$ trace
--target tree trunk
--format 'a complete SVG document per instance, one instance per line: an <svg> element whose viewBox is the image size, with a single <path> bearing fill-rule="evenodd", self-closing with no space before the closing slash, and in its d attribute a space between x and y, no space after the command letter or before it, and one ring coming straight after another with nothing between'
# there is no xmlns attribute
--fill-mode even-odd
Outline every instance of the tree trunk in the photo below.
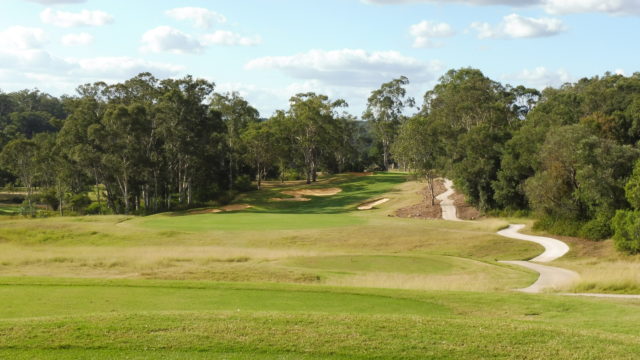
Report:
<svg viewBox="0 0 640 360"><path fill-rule="evenodd" d="M383 140L383 163L385 171L389 171L389 157L388 148L389 144L387 140Z"/></svg>
<svg viewBox="0 0 640 360"><path fill-rule="evenodd" d="M258 168L257 177L257 189L259 190L261 189L262 175L262 171L260 166L258 163L257 170Z"/></svg>
<svg viewBox="0 0 640 360"><path fill-rule="evenodd" d="M233 168L234 170L233 161L233 156L231 152L229 154L229 189L230 191L233 190Z"/></svg>
<svg viewBox="0 0 640 360"><path fill-rule="evenodd" d="M435 204L435 200L436 196L434 192L434 177L432 176L427 175L426 178L430 191L430 201L432 206L436 205Z"/></svg>
<svg viewBox="0 0 640 360"><path fill-rule="evenodd" d="M99 181L97 169L95 167L93 168L94 174L95 184L96 190L95 188L97 200L99 209L99 214L102 215L101 196L101 192L99 186Z"/></svg>
<svg viewBox="0 0 640 360"><path fill-rule="evenodd" d="M191 205L192 203L192 182L190 178L187 183L187 201L188 205Z"/></svg>

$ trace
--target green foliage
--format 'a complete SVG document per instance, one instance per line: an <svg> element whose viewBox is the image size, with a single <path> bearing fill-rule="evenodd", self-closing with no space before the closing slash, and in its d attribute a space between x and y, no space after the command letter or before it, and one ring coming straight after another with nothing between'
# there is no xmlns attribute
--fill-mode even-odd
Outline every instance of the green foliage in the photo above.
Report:
<svg viewBox="0 0 640 360"><path fill-rule="evenodd" d="M605 212L601 212L594 218L584 224L580 230L578 234L580 237L592 240L601 240L606 239L612 236L613 232L611 224L612 218L613 216Z"/></svg>
<svg viewBox="0 0 640 360"><path fill-rule="evenodd" d="M618 250L633 254L640 253L640 210L635 210L631 211L627 210L618 210L612 222L612 227L614 231L614 235L613 239Z"/></svg>
<svg viewBox="0 0 640 360"><path fill-rule="evenodd" d="M629 180L625 186L625 195L627 200L633 208L640 210L640 161L636 161L633 172Z"/></svg>
<svg viewBox="0 0 640 360"><path fill-rule="evenodd" d="M92 201L87 194L81 193L83 194L77 194L73 196L69 199L69 205L73 210L74 211L81 214L84 214L89 206L92 204Z"/></svg>
<svg viewBox="0 0 640 360"><path fill-rule="evenodd" d="M92 215L107 215L111 213L111 210L104 204L100 204L96 202L93 202L89 205L88 205L84 211L85 214Z"/></svg>
<svg viewBox="0 0 640 360"><path fill-rule="evenodd" d="M40 201L45 204L49 207L54 210L57 210L60 205L60 202L58 197L54 189L47 189L47 190L41 193L40 194Z"/></svg>
<svg viewBox="0 0 640 360"><path fill-rule="evenodd" d="M253 190L255 190L255 188L252 184L252 183L251 179L249 175L241 175L236 178L234 182L234 189L241 192L245 192Z"/></svg>
<svg viewBox="0 0 640 360"><path fill-rule="evenodd" d="M398 132L400 126L404 119L403 111L408 107L412 107L416 104L414 99L406 96L406 91L405 86L409 85L409 79L403 76L389 82L382 84L380 88L373 91L368 99L367 108L362 117L372 124L373 132L382 147L383 162L384 170L389 170L392 160L390 151Z"/></svg>
<svg viewBox="0 0 640 360"><path fill-rule="evenodd" d="M583 222L577 220L557 217L552 216L548 215L542 215L535 223L533 227L534 230L543 230L554 234L566 236L577 236L579 235L584 224Z"/></svg>

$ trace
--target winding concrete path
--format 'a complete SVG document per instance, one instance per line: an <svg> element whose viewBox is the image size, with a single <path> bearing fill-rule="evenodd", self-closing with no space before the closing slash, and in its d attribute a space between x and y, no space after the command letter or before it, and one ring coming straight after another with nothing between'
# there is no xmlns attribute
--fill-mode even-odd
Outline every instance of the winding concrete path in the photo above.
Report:
<svg viewBox="0 0 640 360"><path fill-rule="evenodd" d="M553 261L565 255L570 249L567 244L559 240L547 237L529 235L518 233L525 225L518 224L516 225L512 224L507 228L500 231L496 234L512 239L535 242L543 246L545 251L535 258L529 261L501 261L501 263L516 265L530 269L539 273L540 275L537 281L529 287L517 290L526 293L540 293L544 291L565 288L580 279L579 274L571 270L540 264ZM451 180L445 179L444 183L447 191L436 198L442 200L443 220L461 221L457 216L453 201L448 198L454 193ZM608 294L586 293L562 293L559 295L574 296L581 296L603 298L632 299L640 299L640 295ZM448 207L453 207L453 211Z"/></svg>
<svg viewBox="0 0 640 360"><path fill-rule="evenodd" d="M457 212L456 208L454 204L454 200L448 198L455 193L453 186L453 182L448 179L444 179L444 184L446 191L435 198L441 201L440 205L442 210L442 219L452 221L462 221L457 216Z"/></svg>
<svg viewBox="0 0 640 360"><path fill-rule="evenodd" d="M532 293L539 293L549 289L560 289L569 285L577 281L580 277L576 272L566 269L539 264L550 262L559 258L566 254L569 250L569 246L565 243L556 239L546 237L527 235L518 232L526 226L519 224L517 225L509 225L509 227L498 232L499 235L513 239L534 242L541 245L545 248L544 252L530 261L501 261L501 263L506 263L521 266L538 272L540 275L537 281L529 287L519 290L523 292Z"/></svg>

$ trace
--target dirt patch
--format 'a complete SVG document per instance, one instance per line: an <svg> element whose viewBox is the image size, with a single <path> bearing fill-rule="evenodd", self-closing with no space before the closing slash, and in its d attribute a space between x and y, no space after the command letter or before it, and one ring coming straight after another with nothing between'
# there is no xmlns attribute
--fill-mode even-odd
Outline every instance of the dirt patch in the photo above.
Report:
<svg viewBox="0 0 640 360"><path fill-rule="evenodd" d="M228 205L221 208L221 210L226 212L230 211L234 211L245 210L251 208L252 206L248 204L231 204L233 205Z"/></svg>
<svg viewBox="0 0 640 360"><path fill-rule="evenodd" d="M370 210L376 206L387 202L391 199L387 198L381 198L383 199L378 199L373 201L361 204L357 209L360 210Z"/></svg>
<svg viewBox="0 0 640 360"><path fill-rule="evenodd" d="M454 200L454 204L456 207L457 215L460 219L465 220L475 220L481 217L480 212L475 208L466 202L464 195L456 193L450 197Z"/></svg>
<svg viewBox="0 0 640 360"><path fill-rule="evenodd" d="M442 212L439 200L435 200L433 206L431 203L431 191L427 185L424 190L419 192L418 193L422 199L421 203L397 210L395 215L398 217L407 218L434 219L442 219ZM443 180L439 179L434 182L434 193L436 197L446 191Z"/></svg>
<svg viewBox="0 0 640 360"><path fill-rule="evenodd" d="M233 204L231 205L227 205L223 207L219 208L208 209L194 210L189 212L189 214L205 214L216 213L236 211L245 210L252 207L251 205L245 204Z"/></svg>

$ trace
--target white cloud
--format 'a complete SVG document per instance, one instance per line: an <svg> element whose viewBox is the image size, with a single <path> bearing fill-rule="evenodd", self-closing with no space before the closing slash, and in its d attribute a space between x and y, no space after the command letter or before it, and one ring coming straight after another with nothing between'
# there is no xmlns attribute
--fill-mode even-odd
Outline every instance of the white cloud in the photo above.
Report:
<svg viewBox="0 0 640 360"><path fill-rule="evenodd" d="M55 11L51 8L47 8L41 12L40 17L43 23L59 27L66 28L84 26L102 26L113 23L114 20L112 16L105 12L101 11L97 11L83 10L77 13L61 11Z"/></svg>
<svg viewBox="0 0 640 360"><path fill-rule="evenodd" d="M257 36L251 37L245 37L238 34L230 31L218 30L211 34L207 34L202 36L202 44L206 46L207 45L215 45L238 46L252 46L257 45L261 43L261 38Z"/></svg>
<svg viewBox="0 0 640 360"><path fill-rule="evenodd" d="M525 69L518 73L503 76L503 79L514 82L518 84L523 84L529 87L537 88L541 90L547 87L558 87L566 83L575 81L573 77L570 73L563 69L559 69L554 71L548 69L544 67L538 67L534 69Z"/></svg>
<svg viewBox="0 0 640 360"><path fill-rule="evenodd" d="M142 45L141 50L144 52L152 52L156 53L163 52L167 52L179 54L190 53L197 53L201 52L203 48L202 44L191 36L176 29L166 26L160 26L146 32L142 37Z"/></svg>
<svg viewBox="0 0 640 360"><path fill-rule="evenodd" d="M261 116L268 117L272 115L276 110L287 110L289 107L289 99L293 96L299 93L313 92L326 95L333 99L344 99L348 102L349 106L346 110L353 114L361 114L366 107L366 101L374 87L359 87L337 86L329 85L317 80L307 80L299 82L293 82L282 86L264 87L240 82L230 83L221 83L217 84L216 91L220 93L231 92L237 92L260 111Z"/></svg>
<svg viewBox="0 0 640 360"><path fill-rule="evenodd" d="M372 4L389 5L395 5L415 3L439 3L443 4L450 3L458 3L470 5L498 5L521 6L527 6L539 4L541 0L360 0L364 3Z"/></svg>
<svg viewBox="0 0 640 360"><path fill-rule="evenodd" d="M614 15L640 15L640 2L637 0L361 0L363 3L383 5L397 5L415 3L422 3L445 4L456 3L470 5L481 6L502 5L516 7L530 7L535 6L543 9L550 14L598 13L604 13Z"/></svg>
<svg viewBox="0 0 640 360"><path fill-rule="evenodd" d="M291 56L277 56L257 58L247 63L244 68L251 70L262 69L274 69L279 70L296 79L311 80L318 80L324 83L339 86L377 86L381 83L403 75L408 77L412 81L419 83L432 80L436 71L440 71L442 67L440 63L435 61L428 63L409 57L404 56L396 51L373 52L357 49L345 49L331 51L315 50Z"/></svg>
<svg viewBox="0 0 640 360"><path fill-rule="evenodd" d="M423 21L410 27L410 35L414 38L413 47L417 48L436 47L442 44L433 41L434 38L444 38L453 36L455 32L449 23L439 23L427 21Z"/></svg>
<svg viewBox="0 0 640 360"><path fill-rule="evenodd" d="M19 26L14 26L1 31L0 32L0 46L10 49L17 50L24 50L40 48L46 43L47 37L43 29Z"/></svg>
<svg viewBox="0 0 640 360"><path fill-rule="evenodd" d="M83 3L87 1L85 0L25 0L27 1L47 5L68 4L79 3Z"/></svg>
<svg viewBox="0 0 640 360"><path fill-rule="evenodd" d="M195 27L202 28L209 28L217 23L224 23L228 20L222 15L213 11L204 8L190 7L183 7L181 8L175 8L164 12L171 18L182 21L187 20L192 21Z"/></svg>
<svg viewBox="0 0 640 360"><path fill-rule="evenodd" d="M640 1L636 0L545 0L543 3L544 9L551 14L595 13L605 13L615 15L640 15Z"/></svg>
<svg viewBox="0 0 640 360"><path fill-rule="evenodd" d="M475 22L471 24L471 28L477 31L479 39L490 38L526 38L547 37L556 35L567 30L567 28L561 20L552 18L536 18L524 17L516 14L512 14L504 17L502 22L494 26L488 23Z"/></svg>
<svg viewBox="0 0 640 360"><path fill-rule="evenodd" d="M87 33L76 33L72 34L69 34L62 36L61 43L66 46L72 47L73 46L85 46L91 44L95 38L91 34Z"/></svg>

